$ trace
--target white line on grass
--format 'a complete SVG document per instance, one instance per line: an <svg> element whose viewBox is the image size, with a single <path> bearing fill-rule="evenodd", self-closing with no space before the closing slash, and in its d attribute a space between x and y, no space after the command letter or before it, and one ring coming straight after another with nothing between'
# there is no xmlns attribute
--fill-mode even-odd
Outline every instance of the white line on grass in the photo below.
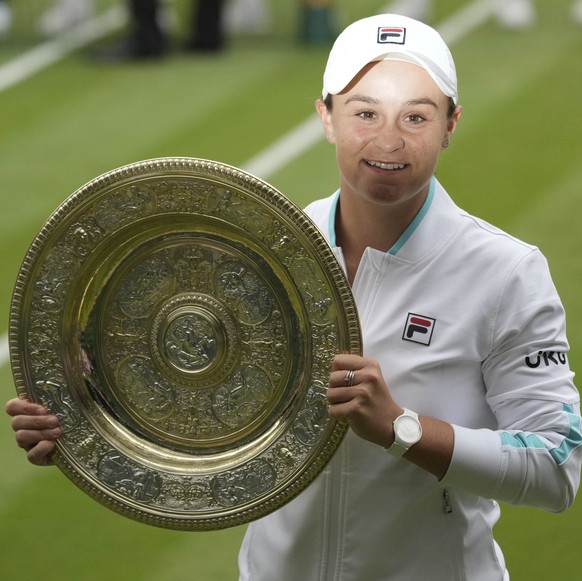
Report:
<svg viewBox="0 0 582 581"><path fill-rule="evenodd" d="M125 13L117 7L86 24L79 27L57 40L45 43L0 68L0 91L19 82L56 62L67 54L122 25L125 20ZM246 162L243 166L244 170L265 180L309 149L323 137L323 133L318 116L312 115L259 154ZM494 3L490 0L476 0L458 11L437 28L449 46L460 41L489 18L494 11ZM9 361L8 334L0 336L0 368Z"/></svg>
<svg viewBox="0 0 582 581"><path fill-rule="evenodd" d="M492 0L477 0L465 6L442 23L437 28L446 43L450 46L455 44L464 38L470 33L477 28L493 15L496 3Z"/></svg>
<svg viewBox="0 0 582 581"><path fill-rule="evenodd" d="M83 22L53 39L46 41L31 49L0 67L0 92L5 90L25 80L56 63L71 53L89 44L122 27L127 19L126 11L122 5L116 5L104 13Z"/></svg>
<svg viewBox="0 0 582 581"><path fill-rule="evenodd" d="M273 144L243 165L244 170L261 178L266 179L283 167L306 151L322 138L322 127L319 117L313 115L308 118L283 136Z"/></svg>

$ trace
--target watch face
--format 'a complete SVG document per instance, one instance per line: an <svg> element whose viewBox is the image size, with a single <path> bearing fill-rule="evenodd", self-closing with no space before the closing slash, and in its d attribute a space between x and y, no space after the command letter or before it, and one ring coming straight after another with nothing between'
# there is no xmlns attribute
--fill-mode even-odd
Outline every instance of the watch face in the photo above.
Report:
<svg viewBox="0 0 582 581"><path fill-rule="evenodd" d="M399 441L406 445L411 445L417 442L421 436L421 430L419 422L414 418L406 415L400 417L396 420L394 428Z"/></svg>

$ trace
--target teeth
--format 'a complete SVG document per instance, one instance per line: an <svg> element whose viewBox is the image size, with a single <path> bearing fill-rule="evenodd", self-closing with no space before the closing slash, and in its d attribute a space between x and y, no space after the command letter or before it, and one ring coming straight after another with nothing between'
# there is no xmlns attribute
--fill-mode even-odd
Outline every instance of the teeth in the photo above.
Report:
<svg viewBox="0 0 582 581"><path fill-rule="evenodd" d="M403 164L391 164L374 161L367 161L368 164L372 166L380 168L386 170L391 170L402 169L406 166Z"/></svg>

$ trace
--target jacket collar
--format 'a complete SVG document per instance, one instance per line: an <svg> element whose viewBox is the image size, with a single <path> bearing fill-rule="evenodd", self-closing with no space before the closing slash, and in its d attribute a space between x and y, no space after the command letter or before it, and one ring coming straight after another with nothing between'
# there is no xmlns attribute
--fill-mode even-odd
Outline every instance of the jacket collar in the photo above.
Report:
<svg viewBox="0 0 582 581"><path fill-rule="evenodd" d="M427 198L421 209L394 245L387 254L406 262L415 262L439 248L453 236L461 222L461 212L435 177L432 177ZM337 248L335 229L335 220L340 193L339 189L330 199L331 203L328 226L329 241L333 248ZM385 254L374 250L369 248L372 253Z"/></svg>

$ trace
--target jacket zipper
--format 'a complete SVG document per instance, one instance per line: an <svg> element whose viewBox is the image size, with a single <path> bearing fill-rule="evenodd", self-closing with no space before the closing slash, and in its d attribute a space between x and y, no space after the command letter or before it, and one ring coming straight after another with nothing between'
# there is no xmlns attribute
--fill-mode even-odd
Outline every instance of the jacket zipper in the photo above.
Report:
<svg viewBox="0 0 582 581"><path fill-rule="evenodd" d="M450 499L449 494L447 489L443 489L443 510L444 514L450 514L453 512L453 508L451 502L450 504Z"/></svg>
<svg viewBox="0 0 582 581"><path fill-rule="evenodd" d="M327 505L328 517L328 521L325 533L326 537L325 542L327 546L326 556L322 564L321 581L333 581L337 579L339 562L341 555L341 545L343 537L344 507L343 499L344 493L343 489L344 483L342 477L343 468L346 452L345 448L341 446L337 454L338 457L336 462L332 462L329 477L329 493Z"/></svg>

